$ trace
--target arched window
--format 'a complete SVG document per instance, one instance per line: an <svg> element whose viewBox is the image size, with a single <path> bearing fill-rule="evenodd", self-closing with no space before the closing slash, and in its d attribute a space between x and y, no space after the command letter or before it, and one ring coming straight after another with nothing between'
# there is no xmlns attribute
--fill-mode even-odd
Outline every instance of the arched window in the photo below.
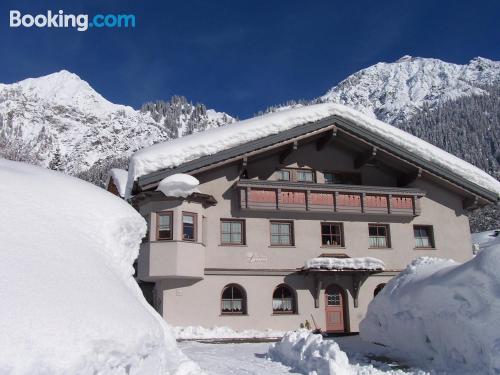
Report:
<svg viewBox="0 0 500 375"><path fill-rule="evenodd" d="M240 285L234 284L230 284L223 288L221 303L221 314L240 315L246 314L246 294L244 290Z"/></svg>
<svg viewBox="0 0 500 375"><path fill-rule="evenodd" d="M385 286L387 284L383 283L378 285L377 286L374 291L374 297L376 297Z"/></svg>
<svg viewBox="0 0 500 375"><path fill-rule="evenodd" d="M273 309L273 313L280 314L292 314L296 313L296 306L295 293L288 285L282 284L277 286L273 294L272 305Z"/></svg>

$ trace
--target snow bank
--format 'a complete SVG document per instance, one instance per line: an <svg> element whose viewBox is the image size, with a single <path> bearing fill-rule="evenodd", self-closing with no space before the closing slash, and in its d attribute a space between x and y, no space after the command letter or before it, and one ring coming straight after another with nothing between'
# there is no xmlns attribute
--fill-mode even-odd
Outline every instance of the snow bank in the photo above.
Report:
<svg viewBox="0 0 500 375"><path fill-rule="evenodd" d="M174 338L161 317L148 305L134 280L132 263L137 256L140 242L146 231L145 222L135 210L123 201L102 189L80 180L55 172L24 164L0 159L0 297L2 304L0 311L0 374L142 374L193 373L199 369L177 349Z"/></svg>
<svg viewBox="0 0 500 375"><path fill-rule="evenodd" d="M390 281L370 304L365 318L360 324L360 334L364 340L379 343L397 349L421 365L429 364L430 368L445 370L449 373L467 373L496 374L500 373L500 326L498 322L500 312L500 240L496 245L482 250L474 259L462 264L449 260L429 258L418 258L399 275Z"/></svg>
<svg viewBox="0 0 500 375"><path fill-rule="evenodd" d="M106 185L108 185L110 180L112 180L115 185L116 186L121 197L125 196L127 180L128 178L128 171L121 169L116 168L112 168L109 173L109 175L108 180Z"/></svg>
<svg viewBox="0 0 500 375"><path fill-rule="evenodd" d="M165 196L174 197L186 197L195 192L199 192L196 187L199 185L199 181L195 177L185 174L179 173L167 177L160 181L158 186L157 191L161 191Z"/></svg>
<svg viewBox="0 0 500 375"><path fill-rule="evenodd" d="M352 258L344 258L322 257L317 258L313 258L306 261L304 269L328 269L330 270L335 269L339 270L348 269L355 270L359 269L376 270L384 270L385 266L384 262L378 259L370 257Z"/></svg>
<svg viewBox="0 0 500 375"><path fill-rule="evenodd" d="M206 328L199 326L188 326L184 327L172 327L174 334L177 339L187 340L202 339L222 339L267 338L276 338L281 337L286 333L282 331L277 331L269 329L264 331L252 330L246 330L236 331L228 327L218 327Z"/></svg>
<svg viewBox="0 0 500 375"><path fill-rule="evenodd" d="M136 152L131 158L129 166L129 176L127 192L131 192L133 182L139 177L166 168L171 168L207 155L211 155L221 151L311 122L317 121L330 116L336 115L354 123L372 133L379 136L404 149L457 174L461 177L500 195L500 182L480 169L420 139L397 128L342 105L330 103L323 103L267 114L232 124L176 139L163 143L159 143Z"/></svg>
<svg viewBox="0 0 500 375"><path fill-rule="evenodd" d="M281 341L270 346L267 356L272 360L277 361L291 367L295 370L305 374L338 375L346 375L351 374L351 371L347 355L341 350L336 342L332 340L323 340L322 336L318 334L314 334L307 330L304 329L296 331L291 331L285 334Z"/></svg>

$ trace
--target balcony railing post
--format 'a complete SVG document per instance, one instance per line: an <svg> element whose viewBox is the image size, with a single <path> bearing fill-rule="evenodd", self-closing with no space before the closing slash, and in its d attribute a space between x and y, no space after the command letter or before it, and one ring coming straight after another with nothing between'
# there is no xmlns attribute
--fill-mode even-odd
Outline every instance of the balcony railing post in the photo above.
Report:
<svg viewBox="0 0 500 375"><path fill-rule="evenodd" d="M334 203L333 201L334 207L334 212L337 212L338 210L338 201L339 193L340 192L336 191L334 193Z"/></svg>
<svg viewBox="0 0 500 375"><path fill-rule="evenodd" d="M277 206L276 205L277 210L279 210L282 204L282 197L281 192L282 192L281 188L279 188L275 191L277 191L277 196L276 200Z"/></svg>
<svg viewBox="0 0 500 375"><path fill-rule="evenodd" d="M365 213L365 208L367 203L366 200L366 193L362 193L361 198L361 212L364 213Z"/></svg>
<svg viewBox="0 0 500 375"><path fill-rule="evenodd" d="M388 213L391 214L392 212L392 194L389 194L388 197Z"/></svg>
<svg viewBox="0 0 500 375"><path fill-rule="evenodd" d="M310 209L311 201L311 197L310 190L306 190L306 210L309 211Z"/></svg>

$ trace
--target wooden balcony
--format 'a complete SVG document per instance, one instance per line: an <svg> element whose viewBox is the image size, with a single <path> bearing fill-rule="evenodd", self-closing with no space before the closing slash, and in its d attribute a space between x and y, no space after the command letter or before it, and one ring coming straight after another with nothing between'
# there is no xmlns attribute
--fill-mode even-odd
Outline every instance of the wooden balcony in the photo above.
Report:
<svg viewBox="0 0 500 375"><path fill-rule="evenodd" d="M342 185L307 183L296 183L276 181L242 180L237 182L236 186L240 193L240 207L244 210L271 210L323 212L353 214L367 214L417 216L421 213L419 199L426 194L422 191L417 189L354 185Z"/></svg>

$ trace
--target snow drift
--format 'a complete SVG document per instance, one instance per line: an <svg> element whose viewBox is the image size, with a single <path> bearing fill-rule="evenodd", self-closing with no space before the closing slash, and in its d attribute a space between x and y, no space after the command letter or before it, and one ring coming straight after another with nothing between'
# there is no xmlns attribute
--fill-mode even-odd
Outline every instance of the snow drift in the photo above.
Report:
<svg viewBox="0 0 500 375"><path fill-rule="evenodd" d="M170 197L186 197L192 193L199 192L196 187L199 185L199 181L195 177L185 174L179 173L167 177L160 181L158 186L157 191L161 191L165 196Z"/></svg>
<svg viewBox="0 0 500 375"><path fill-rule="evenodd" d="M496 374L500 373L500 327L498 320L500 313L500 240L495 245L484 249L473 259L460 265L453 261L426 257L415 260L406 270L389 282L370 304L365 318L360 324L360 334L364 340L378 343L397 349L421 365L429 364L431 368L445 370L450 373L467 373Z"/></svg>
<svg viewBox="0 0 500 375"><path fill-rule="evenodd" d="M339 347L337 343L332 340L324 341L322 336L318 334L314 334L307 330L302 329L300 330L287 332L280 342L271 345L267 354L268 358L282 363L289 366L293 369L305 374L346 375L351 373L348 357Z"/></svg>
<svg viewBox="0 0 500 375"><path fill-rule="evenodd" d="M186 373L197 371L197 367L178 350L174 339L165 323L146 302L132 276L133 270L132 263L137 256L140 241L146 231L145 222L135 210L120 199L102 189L77 179L36 167L0 159L0 297L3 305L0 311L0 374L151 374Z"/></svg>
<svg viewBox="0 0 500 375"><path fill-rule="evenodd" d="M217 326L209 328L198 326L179 326L175 327L172 327L176 339L186 340L209 339L237 339L260 338L275 338L282 337L286 332L268 329L263 331L249 329L236 331L228 327L219 327Z"/></svg>

